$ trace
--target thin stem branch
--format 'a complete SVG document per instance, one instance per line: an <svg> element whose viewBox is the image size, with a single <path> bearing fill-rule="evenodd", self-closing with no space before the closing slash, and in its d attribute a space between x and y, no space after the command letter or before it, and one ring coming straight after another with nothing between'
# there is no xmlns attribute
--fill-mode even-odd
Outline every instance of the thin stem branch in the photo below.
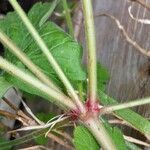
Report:
<svg viewBox="0 0 150 150"><path fill-rule="evenodd" d="M78 84L78 88L80 100L83 101L84 100L83 93L83 84L81 80Z"/></svg>
<svg viewBox="0 0 150 150"><path fill-rule="evenodd" d="M42 26L43 24L43 22L44 24L51 15L55 9L57 5L60 1L61 0L54 0L50 5L50 7L48 11L46 13L42 18L39 23L39 26Z"/></svg>
<svg viewBox="0 0 150 150"><path fill-rule="evenodd" d="M47 97L48 97L50 101L57 104L57 105L62 107L66 109L67 106L69 109L73 109L77 108L75 106L69 98L64 95L61 94L50 88L32 76L28 74L23 72L23 71L6 60L0 56L0 68L4 70L25 82L26 83L37 89L39 91L43 92L46 96Z"/></svg>
<svg viewBox="0 0 150 150"><path fill-rule="evenodd" d="M142 141L129 136L123 135L124 139L130 142L140 145L148 147L150 147L150 144Z"/></svg>
<svg viewBox="0 0 150 150"><path fill-rule="evenodd" d="M89 85L89 97L91 101L96 101L97 85L97 74L96 67L97 69L96 64L96 42L95 35L94 20L93 15L92 4L91 0L82 0L83 4L83 10L85 22L86 34L87 43L88 53L88 69Z"/></svg>
<svg viewBox="0 0 150 150"><path fill-rule="evenodd" d="M97 17L99 16L100 18L101 16L108 17L114 21L115 21L116 24L119 29L124 37L125 37L126 41L129 43L142 54L145 56L150 57L150 51L147 51L143 48L135 41L130 38L125 29L118 19L113 16L109 14L103 13L98 13L94 16Z"/></svg>
<svg viewBox="0 0 150 150"><path fill-rule="evenodd" d="M106 106L102 108L101 109L100 113L102 114L111 113L111 112L119 110L128 108L137 106L142 105L149 104L150 102L150 98L144 98L146 99L142 99L134 101L129 102L116 105L108 106Z"/></svg>
<svg viewBox="0 0 150 150"><path fill-rule="evenodd" d="M43 82L50 87L61 93L61 92L57 86L41 71L39 67L34 64L27 56L24 52L19 49L8 37L8 36L4 34L4 33L0 31L0 41L7 47L10 52L11 52L20 59L20 61L24 63L33 74L34 72L35 76L36 76Z"/></svg>
<svg viewBox="0 0 150 150"><path fill-rule="evenodd" d="M70 36L71 35L74 39L74 31L72 21L70 12L67 2L67 0L62 0L63 4L63 9L64 7L66 21L68 26Z"/></svg>
<svg viewBox="0 0 150 150"><path fill-rule="evenodd" d="M55 129L53 129L53 131L61 136L66 140L68 140L71 144L72 142L72 138L67 132Z"/></svg>
<svg viewBox="0 0 150 150"><path fill-rule="evenodd" d="M49 132L47 136L55 141L61 145L62 145L68 149L70 150L74 150L74 148L65 141L54 134L50 133Z"/></svg>
<svg viewBox="0 0 150 150"><path fill-rule="evenodd" d="M0 110L0 115L10 119L13 120L15 120L19 117L15 114L13 114L9 112L2 110Z"/></svg>
<svg viewBox="0 0 150 150"><path fill-rule="evenodd" d="M95 137L96 138L98 142L104 150L115 150L117 149L113 142L112 141L111 137L110 137L102 123L97 119L93 120L95 119L90 119L92 120L88 120L86 123L87 128L88 128Z"/></svg>
<svg viewBox="0 0 150 150"><path fill-rule="evenodd" d="M85 112L85 111L84 107L82 103L79 99L78 95L76 94L74 89L69 81L58 64L50 52L48 48L41 37L40 36L29 20L25 13L19 5L16 0L9 0L9 1L18 14L25 25L36 42L39 47L40 47L42 51L45 55L48 60L53 68L56 72L57 74L60 78L71 95L72 99L74 100L76 104L79 108L81 112Z"/></svg>
<svg viewBox="0 0 150 150"><path fill-rule="evenodd" d="M19 149L17 150L37 150L35 149L40 150L50 150L50 149L44 146L40 145L35 145L37 146L33 146Z"/></svg>

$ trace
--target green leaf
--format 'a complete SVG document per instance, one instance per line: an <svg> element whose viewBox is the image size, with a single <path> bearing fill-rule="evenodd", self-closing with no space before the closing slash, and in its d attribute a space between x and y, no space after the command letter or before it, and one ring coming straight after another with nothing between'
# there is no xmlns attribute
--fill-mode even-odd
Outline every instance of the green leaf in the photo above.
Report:
<svg viewBox="0 0 150 150"><path fill-rule="evenodd" d="M105 91L106 86L107 82L109 79L109 74L107 69L100 64L98 62L97 67L97 82L98 80L97 85L100 89L100 90Z"/></svg>
<svg viewBox="0 0 150 150"><path fill-rule="evenodd" d="M79 126L75 128L74 133L74 137L73 142L75 146L76 149L79 150L100 150L99 145L96 140L93 136L88 129L82 126ZM120 129L116 127L111 127L105 120L105 122L103 121L105 127L108 133L111 137L113 141L117 148L117 150L126 150L126 148L127 148L124 140L123 135Z"/></svg>
<svg viewBox="0 0 150 150"><path fill-rule="evenodd" d="M146 119L140 115L133 111L129 109L124 109L122 110L116 111L115 114L120 118L126 121L136 129L141 132L147 136L149 136L150 132L150 122ZM107 105L118 104L118 102L112 98L110 97L100 90L99 91L99 95L100 101L103 105Z"/></svg>
<svg viewBox="0 0 150 150"><path fill-rule="evenodd" d="M0 143L8 142L7 141L7 140L0 136ZM12 146L8 145L8 147L3 149L4 150L10 150Z"/></svg>
<svg viewBox="0 0 150 150"><path fill-rule="evenodd" d="M79 126L75 128L74 133L74 137L73 142L75 146L76 150L99 150L100 148L99 144L97 142L93 136L88 129L82 126Z"/></svg>
<svg viewBox="0 0 150 150"><path fill-rule="evenodd" d="M104 122L104 125L108 132L108 133L111 137L111 138L116 146L117 148L117 150L126 150L127 147L126 146L125 141L123 137L123 135L120 129L116 127L112 127L106 122Z"/></svg>
<svg viewBox="0 0 150 150"><path fill-rule="evenodd" d="M40 3L36 3L31 9L28 14L28 16L30 19L30 20L35 27L39 27L39 24L42 19L47 13L51 7L51 3L45 2L46 3L38 2Z"/></svg>
<svg viewBox="0 0 150 150"><path fill-rule="evenodd" d="M48 143L48 139L49 138L45 137L45 135L44 135L37 137L33 140L39 145L44 145Z"/></svg>
<svg viewBox="0 0 150 150"><path fill-rule="evenodd" d="M39 33L47 45L52 54L64 72L65 74L72 82L85 80L86 79L86 75L82 68L81 63L82 53L82 49L80 45L76 42L67 34L55 24L51 22L48 22L44 23L40 28L38 24L50 7L50 3L38 3L33 6L33 7L29 12L28 16L31 21L37 29ZM49 64L49 63L30 35L27 31L22 22L14 11L13 13L8 13L8 14L4 19L0 20L0 29L2 29L27 55L33 62L34 63L39 66L44 73L54 81L58 86L62 87L62 84L59 79L55 72ZM12 75L5 74L5 78L16 86L24 91L29 92L29 93L39 95L39 92L37 92L26 84L16 78L11 76ZM12 54L6 49L5 54L5 56L8 60L27 72L31 74L25 66Z"/></svg>
<svg viewBox="0 0 150 150"><path fill-rule="evenodd" d="M55 114L50 113L46 113L40 112L42 113L37 113L36 115L38 118L39 119L44 122L47 122L54 117L55 117Z"/></svg>
<svg viewBox="0 0 150 150"><path fill-rule="evenodd" d="M5 78L1 76L0 79L0 100L10 88L13 87L12 84L11 84L4 79Z"/></svg>

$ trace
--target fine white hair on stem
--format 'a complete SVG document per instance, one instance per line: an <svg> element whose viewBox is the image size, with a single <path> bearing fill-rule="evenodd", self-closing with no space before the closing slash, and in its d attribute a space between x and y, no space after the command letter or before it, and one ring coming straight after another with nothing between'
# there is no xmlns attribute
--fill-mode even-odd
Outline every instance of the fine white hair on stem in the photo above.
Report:
<svg viewBox="0 0 150 150"><path fill-rule="evenodd" d="M21 69L11 63L2 57L0 55L0 68L4 70L8 73L20 79L29 85L33 87L41 92L43 92L47 97L49 101L54 102L58 105L63 107L65 110L66 108L67 107L71 109L72 109L76 108L75 104L71 101L70 102L70 97L68 100L68 97L62 94L57 92L54 90L50 88L46 85L44 84L36 78L28 73L26 73Z"/></svg>

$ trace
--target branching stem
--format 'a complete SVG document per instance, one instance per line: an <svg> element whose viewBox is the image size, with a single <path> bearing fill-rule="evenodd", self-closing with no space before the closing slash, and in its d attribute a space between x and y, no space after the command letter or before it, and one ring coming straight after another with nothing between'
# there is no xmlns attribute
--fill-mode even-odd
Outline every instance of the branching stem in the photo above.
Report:
<svg viewBox="0 0 150 150"><path fill-rule="evenodd" d="M0 31L0 41L7 47L10 52L11 52L20 59L20 61L24 63L28 68L28 69L32 71L35 75L36 76L43 82L50 87L61 93L61 92L57 86L41 71L39 67L34 64L27 56L24 52L19 49L4 33Z"/></svg>
<svg viewBox="0 0 150 150"><path fill-rule="evenodd" d="M69 81L58 64L50 52L48 48L41 37L40 36L29 20L25 13L19 5L16 0L9 0L9 1L20 17L24 24L27 28L34 39L35 40L37 44L45 55L48 60L55 71L60 78L71 95L72 99L74 100L76 104L79 108L81 112L85 112L84 107L82 103L79 99L78 95L76 94L74 89Z"/></svg>
<svg viewBox="0 0 150 150"><path fill-rule="evenodd" d="M135 2L143 6L143 7L148 9L149 11L150 9L150 4L145 4L147 3L143 0L130 0L131 2Z"/></svg>
<svg viewBox="0 0 150 150"><path fill-rule="evenodd" d="M101 16L108 17L114 21L115 21L116 24L118 28L121 32L124 37L125 37L126 41L134 47L136 48L134 49L136 49L142 54L145 56L150 57L150 51L148 51L143 48L135 41L130 38L125 29L118 19L113 16L109 14L103 13L99 13L94 16L96 17Z"/></svg>

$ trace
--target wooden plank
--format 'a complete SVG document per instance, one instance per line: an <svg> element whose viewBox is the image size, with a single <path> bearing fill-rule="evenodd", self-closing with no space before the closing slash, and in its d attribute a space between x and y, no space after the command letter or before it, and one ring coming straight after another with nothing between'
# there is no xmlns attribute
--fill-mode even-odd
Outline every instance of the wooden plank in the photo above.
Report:
<svg viewBox="0 0 150 150"><path fill-rule="evenodd" d="M133 100L138 98L150 96L149 84L150 82L149 76L150 72L150 60L137 51L134 47L127 43L125 39L122 35L113 21L108 18L104 17L95 17L95 21L97 44L97 53L98 61L101 62L104 66L108 68L110 73L110 80L107 87L107 93L113 97L121 101L121 102L129 100ZM144 25L136 22L129 17L128 8L132 4L133 8L132 12L135 17L144 18L148 18L150 12L138 4L132 3L126 0L94 0L93 2L94 14L101 13L108 13L114 16L119 19L124 26L128 33L131 38L135 40L144 48L148 50L150 47L149 40L150 42L150 25ZM149 117L150 115L149 109L150 105L148 105L137 108L137 111L147 117ZM85 41L83 32L82 31L80 38L85 48ZM87 54L84 54L84 61Z"/></svg>

